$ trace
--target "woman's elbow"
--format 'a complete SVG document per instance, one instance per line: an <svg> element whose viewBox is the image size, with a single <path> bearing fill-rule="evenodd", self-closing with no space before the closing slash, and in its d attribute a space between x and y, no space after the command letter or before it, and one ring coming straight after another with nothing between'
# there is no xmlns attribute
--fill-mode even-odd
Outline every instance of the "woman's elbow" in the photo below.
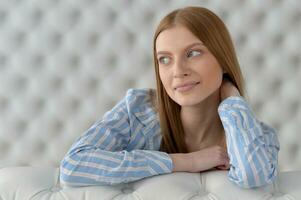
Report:
<svg viewBox="0 0 301 200"><path fill-rule="evenodd" d="M60 167L60 171L59 175L60 183L63 185L72 187L73 186L88 186L99 185L103 186L108 185L116 185L122 183L123 180L115 179L109 176L109 173L99 169L95 170L95 168L87 168L89 167L82 168L76 165L74 165L70 163L64 159L61 163ZM91 172L94 170L93 174Z"/></svg>
<svg viewBox="0 0 301 200"><path fill-rule="evenodd" d="M74 177L74 169L70 168L70 166L66 160L62 160L61 164L60 165L59 175L60 183L66 186L74 186L79 185L79 184Z"/></svg>
<svg viewBox="0 0 301 200"><path fill-rule="evenodd" d="M78 185L74 182L73 181L70 174L65 174L67 173L62 172L62 170L60 170L59 179L60 179L60 183L65 186L74 186Z"/></svg>
<svg viewBox="0 0 301 200"><path fill-rule="evenodd" d="M241 187L244 188L250 189L251 188L263 187L272 183L276 178L278 174L277 173L277 166L273 166L273 167L266 168L268 167L255 171L257 170L245 170L244 172L240 173L242 175L235 177L233 177L229 180L231 180Z"/></svg>
<svg viewBox="0 0 301 200"><path fill-rule="evenodd" d="M71 162L67 162L71 159L67 157L66 157L61 161L60 166L60 170L59 175L60 183L65 186L71 186L69 187L76 186L82 186L95 185L95 181L87 174L83 172L82 171L77 164Z"/></svg>

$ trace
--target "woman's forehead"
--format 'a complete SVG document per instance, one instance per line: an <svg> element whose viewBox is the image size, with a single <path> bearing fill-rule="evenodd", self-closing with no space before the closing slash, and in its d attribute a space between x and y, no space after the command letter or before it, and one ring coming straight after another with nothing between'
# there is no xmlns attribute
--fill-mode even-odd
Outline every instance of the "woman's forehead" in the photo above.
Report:
<svg viewBox="0 0 301 200"><path fill-rule="evenodd" d="M156 49L158 54L158 52L167 51L172 51L178 49L183 49L195 44L202 45L202 41L197 38L190 30L183 26L179 25L178 25L171 28L169 28L161 32L158 36L156 42Z"/></svg>

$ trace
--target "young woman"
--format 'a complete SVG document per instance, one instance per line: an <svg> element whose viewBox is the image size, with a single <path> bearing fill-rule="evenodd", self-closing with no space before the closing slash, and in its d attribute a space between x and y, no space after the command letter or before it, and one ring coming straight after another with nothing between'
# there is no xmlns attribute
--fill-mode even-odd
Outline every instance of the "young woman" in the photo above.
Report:
<svg viewBox="0 0 301 200"><path fill-rule="evenodd" d="M171 12L163 18L154 34L154 58L157 86L157 90L151 89L129 89L124 97L112 110L108 112L76 141L61 162L60 171L60 179L62 183L73 186L94 185L112 185L129 182L157 175L180 171L191 172L200 172L214 169L229 170L228 175L230 180L242 187L248 188L262 186L273 182L277 175L279 143L274 129L257 119L252 112L250 107L244 98L244 91L243 78L230 36L223 22L213 13L207 9L199 7L188 7Z"/></svg>

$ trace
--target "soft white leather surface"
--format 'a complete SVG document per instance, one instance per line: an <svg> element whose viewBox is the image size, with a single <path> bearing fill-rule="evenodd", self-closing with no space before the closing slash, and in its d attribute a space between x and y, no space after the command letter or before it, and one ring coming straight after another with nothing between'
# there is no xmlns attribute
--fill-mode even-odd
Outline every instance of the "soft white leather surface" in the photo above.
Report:
<svg viewBox="0 0 301 200"><path fill-rule="evenodd" d="M259 118L278 129L281 146L279 161L281 171L301 169L300 131L301 127L300 91L301 79L301 0L254 0L250 1L232 0L191 0L185 1L153 0L149 1L131 0L114 1L106 0L0 0L0 167L20 165L49 166L58 166L60 160L77 137L125 95L125 91L129 88L155 87L152 59L152 36L159 19L174 8L190 5L206 6L214 11L224 20L232 34L242 68L246 76L248 93L253 107Z"/></svg>
<svg viewBox="0 0 301 200"><path fill-rule="evenodd" d="M58 179L58 168L44 167L42 168L24 167L6 168L0 170L0 200L22 200L26 199L37 200L94 200L118 200L125 199L129 200L133 199L138 200L205 200L270 200L297 200L301 199L301 171L289 172L282 172L279 177L276 183L257 189L243 189L238 187L228 180L226 171L214 171L203 173L190 173L182 172L156 176L131 183L114 186L101 186L69 188L60 185Z"/></svg>

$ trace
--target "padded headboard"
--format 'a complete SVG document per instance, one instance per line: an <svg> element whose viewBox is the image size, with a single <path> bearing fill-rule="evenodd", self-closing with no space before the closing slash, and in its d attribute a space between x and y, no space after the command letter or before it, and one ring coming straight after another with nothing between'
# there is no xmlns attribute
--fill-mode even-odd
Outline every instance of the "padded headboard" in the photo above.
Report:
<svg viewBox="0 0 301 200"><path fill-rule="evenodd" d="M124 96L127 88L136 88L155 87L154 69L152 62L152 37L159 20L170 11L176 8L191 5L205 6L219 15L225 22L232 36L247 85L247 91L250 102L258 118L270 124L277 129L281 146L279 162L281 170L301 169L300 131L301 127L301 98L300 94L301 76L301 2L297 0L254 0L250 1L232 0L225 1L219 0L178 1L164 0L153 0L149 1L131 0L114 1L110 0L0 0L0 167L16 165L51 166L58 166L59 162L74 141L78 137Z"/></svg>

